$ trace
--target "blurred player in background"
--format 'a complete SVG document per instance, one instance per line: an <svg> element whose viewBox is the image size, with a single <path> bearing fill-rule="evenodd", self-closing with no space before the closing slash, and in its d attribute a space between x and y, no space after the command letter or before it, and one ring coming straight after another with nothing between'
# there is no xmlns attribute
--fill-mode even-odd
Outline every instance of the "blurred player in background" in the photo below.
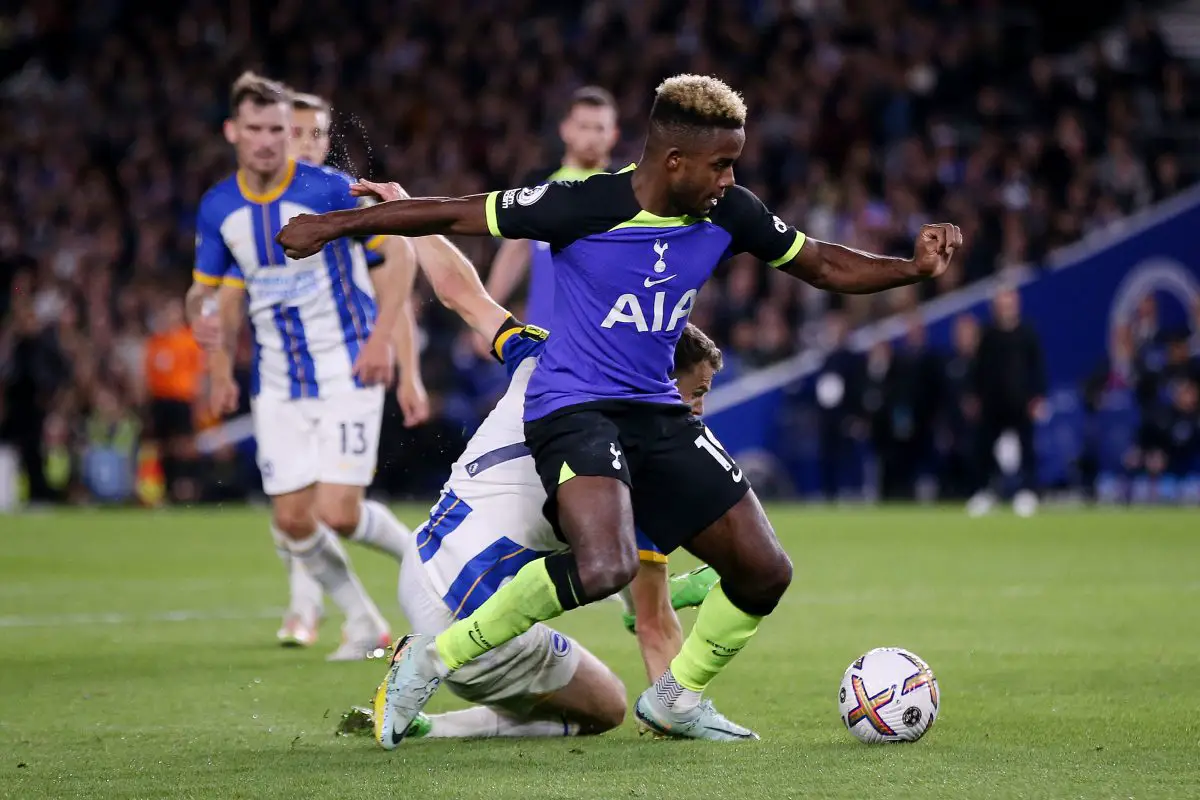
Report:
<svg viewBox="0 0 1200 800"><path fill-rule="evenodd" d="M439 299L492 342L493 356L505 364L512 381L506 393L479 428L456 463L426 524L416 531L399 576L399 601L414 630L436 634L480 605L527 562L564 547L541 512L546 496L525 443L522 420L526 388L548 337L546 330L518 324L484 292L470 261L441 236L416 240L419 259ZM414 737L557 736L600 733L619 726L624 718L627 697L621 680L585 648L543 624L535 627L447 678L454 693L479 705L469 709L431 716L419 715L408 731ZM715 576L707 567L669 582L666 557L646 537L639 537L640 567L629 588L639 643L649 681L664 673L683 642L674 597L690 590L696 606L712 586ZM722 360L719 348L696 327L688 325L676 349L674 373L681 395L698 415ZM354 709L342 719L341 732L362 730L383 716L368 709ZM391 186L363 183L388 198Z"/></svg>
<svg viewBox="0 0 1200 800"><path fill-rule="evenodd" d="M399 367L397 398L406 426L411 427L427 421L429 414L428 400L420 375L416 325L411 302L411 293L416 267L411 247L406 241L397 237L376 236L362 242L372 284L377 297L388 297L398 293L400 304L392 339ZM316 641L319 622L323 615L323 591L315 579L307 572L301 560L293 558L285 546L277 550L289 574L289 605L277 637L284 646L309 646ZM292 106L292 121L289 143L289 157L300 162L323 167L330 151L331 107L327 101L316 95L289 90ZM344 529L335 529L344 536Z"/></svg>
<svg viewBox="0 0 1200 800"><path fill-rule="evenodd" d="M534 186L551 181L568 181L581 180L609 169L612 149L618 140L618 115L615 101L609 92L599 87L584 87L574 92L566 114L560 123L559 132L565 151L561 164L550 170L538 170L526 176L519 185ZM506 304L529 268L529 276L524 318L528 323L543 327L549 327L554 291L554 282L549 243L520 239L505 239L499 248L490 268L486 289L499 304Z"/></svg>
<svg viewBox="0 0 1200 800"><path fill-rule="evenodd" d="M287 155L292 122L291 99L283 85L247 72L234 83L225 135L236 151L238 171L206 192L198 211L194 284L188 295L189 317L197 321L215 302L220 334L208 337L212 401L218 413L236 409L238 392L230 351L247 308L253 326L252 413L264 490L272 499L272 534L286 561L297 560L346 615L342 642L330 659L355 660L381 654L388 638L387 624L359 582L337 534L400 558L408 532L383 505L362 499L374 472L385 388L393 376L394 360L389 341L398 317L399 291L376 299L360 243L340 238L306 259L289 260L272 239L289 218L300 213L357 207L346 176L331 169L296 162ZM315 639L316 619L291 620L291 613L282 633L297 645Z"/></svg>
<svg viewBox="0 0 1200 800"><path fill-rule="evenodd" d="M385 291L377 281L381 274L376 268L385 262L390 265L388 279L398 285L402 300L393 337L399 370L397 400L402 412L405 426L412 427L429 421L429 402L421 377L416 322L411 296L417 266L410 244L397 237L375 236L363 241L367 261L378 295ZM289 147L291 158L318 166L324 165L330 151L331 107L327 101L316 95L292 92L293 120ZM359 202L364 205L372 203L374 199L363 197Z"/></svg>

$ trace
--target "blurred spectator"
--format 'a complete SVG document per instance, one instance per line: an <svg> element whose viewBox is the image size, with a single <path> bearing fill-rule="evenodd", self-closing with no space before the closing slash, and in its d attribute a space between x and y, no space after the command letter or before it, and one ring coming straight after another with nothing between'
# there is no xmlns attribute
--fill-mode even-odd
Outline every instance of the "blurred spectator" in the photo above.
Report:
<svg viewBox="0 0 1200 800"><path fill-rule="evenodd" d="M940 367L937 357L927 346L925 325L919 315L910 315L904 342L893 353L884 379L883 406L885 413L877 433L880 465L880 495L883 500L916 500L918 477L928 468L933 449L934 422L939 402Z"/></svg>
<svg viewBox="0 0 1200 800"><path fill-rule="evenodd" d="M1036 508L1036 456L1033 440L1034 423L1043 412L1047 390L1044 359L1038 334L1020 318L1020 297L1015 289L1003 288L993 298L993 318L981 334L970 383L974 397L971 402L978 403L980 422L976 476L983 484L968 506L972 514L986 513L994 501L994 493L1001 488L1005 457L996 454L1003 451L1007 437L1015 437L1019 451L1017 455L1018 490L1014 499L1014 509L1021 514L1031 514Z"/></svg>
<svg viewBox="0 0 1200 800"><path fill-rule="evenodd" d="M827 500L832 501L837 499L843 486L844 474L852 463L857 442L865 437L866 432L862 406L865 387L865 360L862 355L851 350L848 345L848 326L844 316L836 311L826 315L827 333L830 349L816 377L815 392L818 414L820 468L824 493Z"/></svg>
<svg viewBox="0 0 1200 800"><path fill-rule="evenodd" d="M1137 362L1136 383L1136 395L1142 412L1149 415L1157 408L1168 402L1175 385L1182 381L1200 381L1200 358L1193 358L1190 349L1190 333L1185 329L1161 331L1155 326L1153 339L1146 339L1142 342Z"/></svg>
<svg viewBox="0 0 1200 800"><path fill-rule="evenodd" d="M150 437L157 445L162 458L164 475L169 498L176 501L194 502L200 497L195 469L197 462L193 436L195 432L194 407L198 399L203 366L203 353L195 341L185 319L182 298L169 296L155 315L154 332L146 342L144 372L149 403Z"/></svg>
<svg viewBox="0 0 1200 800"><path fill-rule="evenodd" d="M505 0L482 16L470 0L279 0L269 7L187 0L151 13L129 0L109 0L73 14L54 1L42 11L0 11L0 76L0 344L19 358L0 362L5 377L3 434L20 447L33 495L45 500L43 428L47 412L82 415L98 384L114 388L119 405L143 414L145 330L153 297L186 275L193 256L193 216L201 193L233 167L220 131L227 82L248 67L337 100L333 163L355 174L398 179L414 194L457 195L503 187L558 156L557 121L574 88L602 84L618 98L622 136L613 155L618 167L636 159L652 89L664 76L681 71L716 73L743 92L753 115L737 176L781 215L812 235L895 255L909 255L913 231L926 219L959 222L967 241L948 273L918 290L921 298L955 289L1008 266L1042 263L1051 252L1194 183L1186 137L1200 115L1193 75L1171 56L1147 15L1133 14L1110 49L1088 41L1074 56L1054 57L1032 46L1038 39L1063 41L1065 33L1003 4L955 0L839 2L624 0L570 4L541 0ZM696 301L735 373L783 359L809 344L830 301L825 294L764 277L763 266L743 258L721 271ZM462 355L461 326L417 287L425 366L447 429L475 424L493 390ZM861 297L843 306L851 326L896 310L886 297ZM476 264L489 264L494 244L479 238L459 242ZM388 473L400 486L406 473L398 467Z"/></svg>
<svg viewBox="0 0 1200 800"><path fill-rule="evenodd" d="M141 425L130 409L122 405L117 393L108 388L101 387L96 390L92 405L92 410L86 421L83 432L83 449L80 478L89 496L100 502L112 503L127 502L134 498L137 449Z"/></svg>
<svg viewBox="0 0 1200 800"><path fill-rule="evenodd" d="M1181 478L1200 467L1200 384L1188 377L1173 384L1167 401L1151 409L1143 416L1137 439L1137 446L1127 455L1126 466L1132 471L1156 478L1166 475Z"/></svg>
<svg viewBox="0 0 1200 800"><path fill-rule="evenodd" d="M938 405L939 428L938 435L938 449L941 457L940 494L945 497L964 500L979 487L975 476L978 447L976 440L978 433L979 403L973 392L971 382L975 374L975 361L980 334L978 321L971 314L963 314L954 319L951 354L943 361L939 383L941 395Z"/></svg>
<svg viewBox="0 0 1200 800"><path fill-rule="evenodd" d="M47 502L57 498L46 478L44 434L48 408L57 390L71 378L70 371L57 344L53 329L41 327L34 308L26 301L15 305L13 325L0 340L0 367L5 378L4 423L0 436L18 449L22 469L28 482L29 499L33 502Z"/></svg>

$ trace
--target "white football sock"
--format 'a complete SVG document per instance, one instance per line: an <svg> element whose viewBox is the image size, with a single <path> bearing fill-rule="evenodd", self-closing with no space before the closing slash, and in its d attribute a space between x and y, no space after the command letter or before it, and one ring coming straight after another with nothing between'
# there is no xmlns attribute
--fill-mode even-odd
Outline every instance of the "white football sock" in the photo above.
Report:
<svg viewBox="0 0 1200 800"><path fill-rule="evenodd" d="M321 586L309 573L300 559L294 557L289 547L289 538L273 524L270 529L278 554L288 573L289 579L289 600L288 613L300 615L309 622L316 622L323 610L323 592Z"/></svg>
<svg viewBox="0 0 1200 800"><path fill-rule="evenodd" d="M367 500L360 505L360 516L358 525L349 538L353 541L391 555L399 562L403 560L406 550L406 540L411 537L411 531L398 520L387 507L377 501Z"/></svg>
<svg viewBox="0 0 1200 800"><path fill-rule="evenodd" d="M316 532L310 537L301 541L289 540L289 549L293 556L331 597L349 621L370 617L382 621L382 617L353 571L348 557L333 531L322 523L318 523Z"/></svg>
<svg viewBox="0 0 1200 800"><path fill-rule="evenodd" d="M561 720L520 720L498 712L486 706L474 706L467 709L429 716L432 726L427 738L481 738L504 737L546 738L578 735L579 725Z"/></svg>
<svg viewBox="0 0 1200 800"><path fill-rule="evenodd" d="M669 667L655 682L653 688L657 698L666 708L679 712L687 712L699 705L702 698L702 694L684 687L678 683Z"/></svg>

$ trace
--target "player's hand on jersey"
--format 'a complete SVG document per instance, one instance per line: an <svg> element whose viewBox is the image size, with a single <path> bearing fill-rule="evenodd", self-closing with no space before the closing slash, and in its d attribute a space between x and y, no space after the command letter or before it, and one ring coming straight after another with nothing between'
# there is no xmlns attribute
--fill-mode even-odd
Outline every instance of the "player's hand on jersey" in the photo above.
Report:
<svg viewBox="0 0 1200 800"><path fill-rule="evenodd" d="M389 340L377 330L369 338L361 350L353 367L353 374L368 386L381 384L388 385L392 382L394 376L395 364Z"/></svg>
<svg viewBox="0 0 1200 800"><path fill-rule="evenodd" d="M423 424L429 420L430 416L429 398L419 375L408 376L402 372L397 391L397 400L403 416L403 423L406 428L412 428Z"/></svg>
<svg viewBox="0 0 1200 800"><path fill-rule="evenodd" d="M933 278L941 275L948 267L954 253L963 243L961 231L958 226L948 223L924 224L915 239L913 262L919 275L924 278Z"/></svg>
<svg viewBox="0 0 1200 800"><path fill-rule="evenodd" d="M375 182L361 179L350 186L351 194L356 197L373 197L383 202L409 198L408 194L398 182Z"/></svg>
<svg viewBox="0 0 1200 800"><path fill-rule="evenodd" d="M342 235L334 222L324 215L308 214L301 214L292 218L280 231L275 238L276 242L282 246L287 257L293 259L302 259L320 252L324 246Z"/></svg>

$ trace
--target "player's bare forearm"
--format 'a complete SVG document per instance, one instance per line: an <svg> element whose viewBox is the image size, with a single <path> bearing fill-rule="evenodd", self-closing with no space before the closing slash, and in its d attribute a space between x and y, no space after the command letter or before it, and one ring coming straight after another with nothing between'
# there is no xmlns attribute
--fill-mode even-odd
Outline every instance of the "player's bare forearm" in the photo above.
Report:
<svg viewBox="0 0 1200 800"><path fill-rule="evenodd" d="M238 336L243 318L245 314L244 297L245 291L242 287L226 283L217 290L218 312L221 325L221 338L223 349L229 356L230 365L232 364L236 353Z"/></svg>
<svg viewBox="0 0 1200 800"><path fill-rule="evenodd" d="M376 204L372 206L333 212L322 215L335 223L340 235L363 236L380 234L415 237L438 234L489 235L485 208L487 195L474 195L463 198L405 198Z"/></svg>
<svg viewBox="0 0 1200 800"><path fill-rule="evenodd" d="M794 259L781 267L783 271L822 290L846 294L865 294L878 292L918 282L932 276L921 274L913 260L875 255L836 244L819 241L808 238Z"/></svg>
<svg viewBox="0 0 1200 800"><path fill-rule="evenodd" d="M682 629L671 602L668 570L666 564L642 562L630 587L636 619L636 634L649 682L653 683L668 667L671 661L680 651L683 640Z"/></svg>
<svg viewBox="0 0 1200 800"><path fill-rule="evenodd" d="M417 268L415 249L410 240L402 237L388 237L385 241L383 248L385 263L395 269L400 308L411 299Z"/></svg>
<svg viewBox="0 0 1200 800"><path fill-rule="evenodd" d="M497 302L503 304L508 300L524 275L530 256L530 244L528 240L506 240L501 243L490 269L486 285L487 292Z"/></svg>
<svg viewBox="0 0 1200 800"><path fill-rule="evenodd" d="M510 314L493 300L484 288L475 268L462 252L442 236L430 236L413 239L420 268L424 271L439 301L462 318L466 324L489 340Z"/></svg>
<svg viewBox="0 0 1200 800"><path fill-rule="evenodd" d="M374 331L390 340L397 323L403 301L399 270L396 264L389 258L382 265L370 271L370 278L376 295L377 311Z"/></svg>
<svg viewBox="0 0 1200 800"><path fill-rule="evenodd" d="M416 320L411 298L402 304L399 311L396 324L392 327L392 340L402 377L415 376L419 379L419 353Z"/></svg>
<svg viewBox="0 0 1200 800"><path fill-rule="evenodd" d="M185 310L187 322L192 325L203 313L204 301L216 294L219 287L195 282L189 288L185 298Z"/></svg>
<svg viewBox="0 0 1200 800"><path fill-rule="evenodd" d="M963 243L961 229L951 223L923 224L915 239L913 258L907 259L875 255L841 245L807 239L793 259L780 267L786 272L823 290L847 294L865 294L883 291L937 277L948 268L954 253Z"/></svg>
<svg viewBox="0 0 1200 800"><path fill-rule="evenodd" d="M388 276L381 276L387 284L386 288L377 283L375 285L377 296L386 291L396 301L394 314L389 307L386 318L382 302L376 329L388 332L402 375L413 376L420 380L417 348L416 323L411 299L417 266L415 251L410 240L393 236L386 239L383 245L384 265L388 272Z"/></svg>

